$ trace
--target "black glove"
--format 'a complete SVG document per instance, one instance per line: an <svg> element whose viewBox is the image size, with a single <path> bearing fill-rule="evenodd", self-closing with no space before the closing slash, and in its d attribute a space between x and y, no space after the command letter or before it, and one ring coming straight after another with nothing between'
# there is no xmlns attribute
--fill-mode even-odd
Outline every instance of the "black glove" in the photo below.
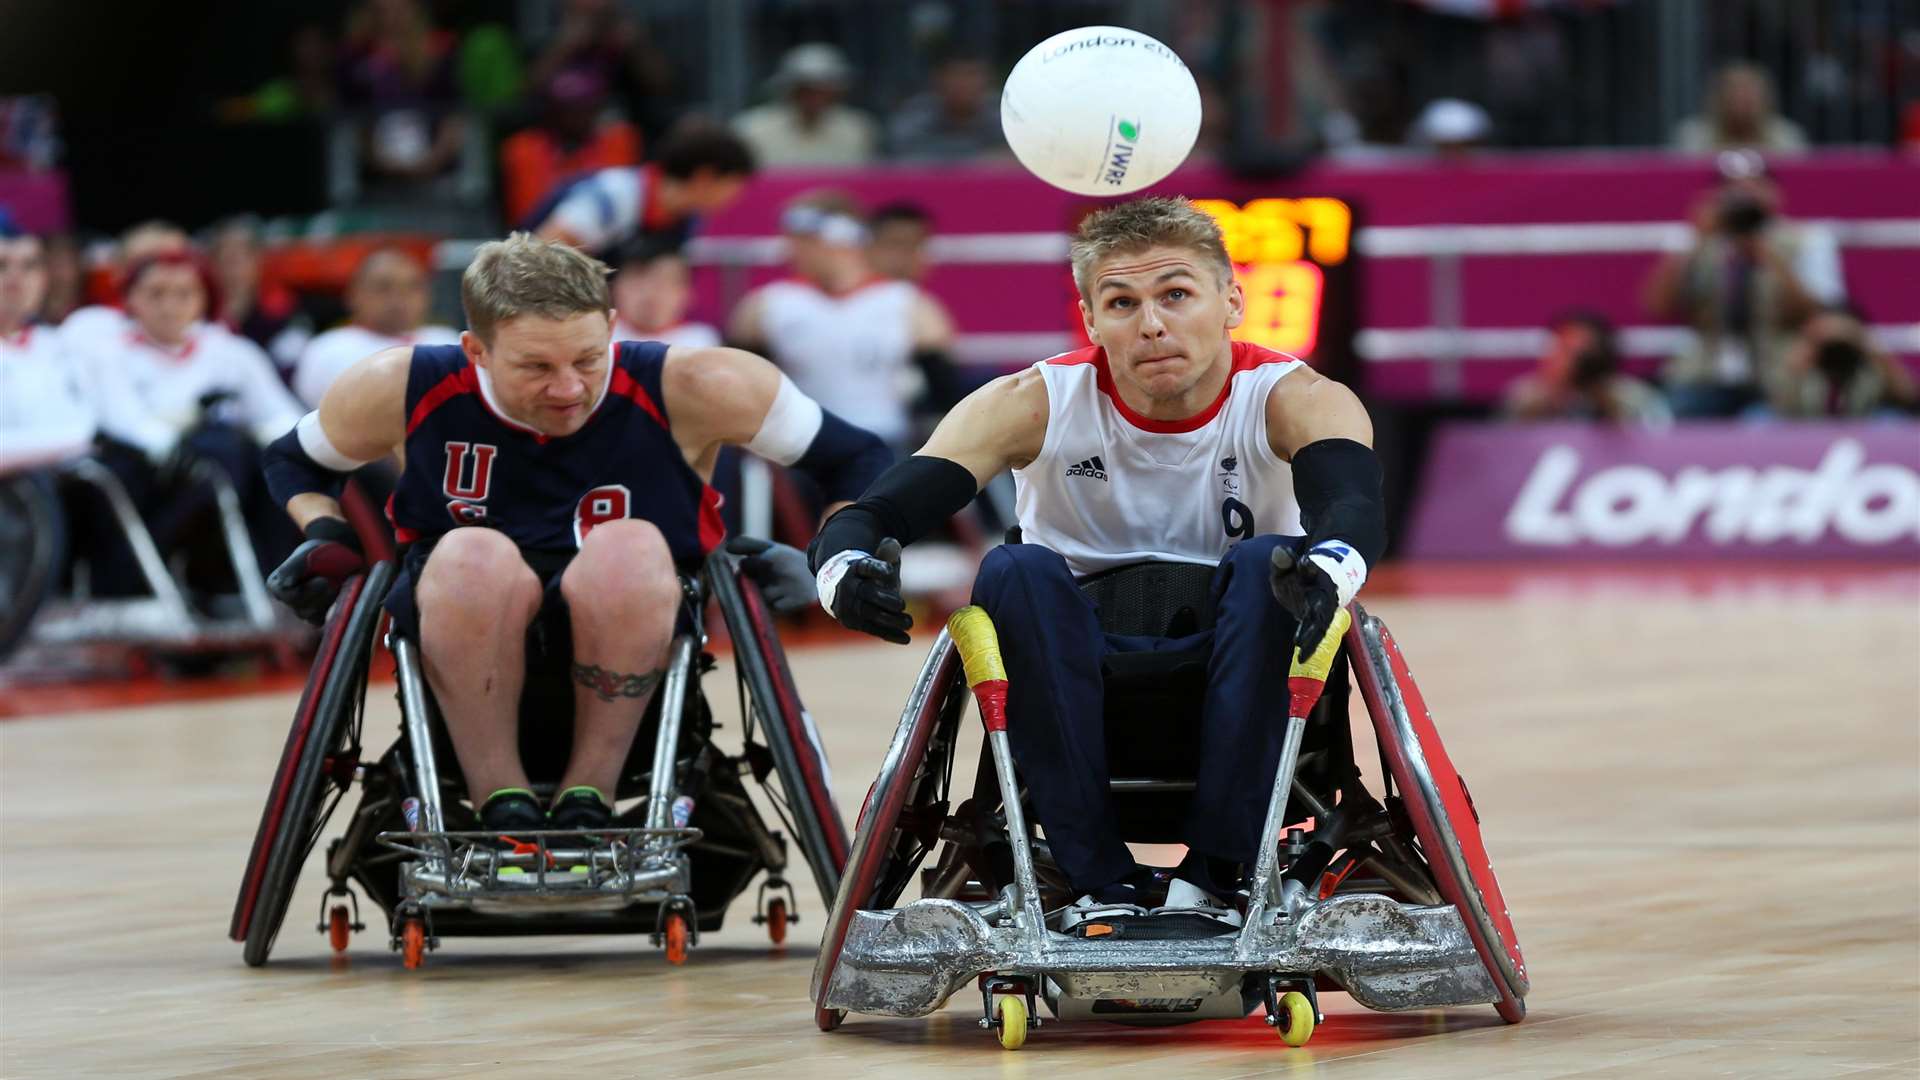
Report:
<svg viewBox="0 0 1920 1080"><path fill-rule="evenodd" d="M764 598L776 614L789 615L800 612L815 601L817 594L815 582L805 554L793 547L757 537L737 536L726 543L728 553L745 556L739 566L759 587Z"/></svg>
<svg viewBox="0 0 1920 1080"><path fill-rule="evenodd" d="M846 565L831 590L821 589L823 604L841 625L899 644L908 644L912 619L906 612L900 589L900 542L888 537L881 541L873 555L859 555ZM822 571L823 576L835 569L835 561L830 559Z"/></svg>
<svg viewBox="0 0 1920 1080"><path fill-rule="evenodd" d="M341 518L322 517L314 520L305 529L306 540L267 578L266 587L271 594L294 611L304 620L317 625L323 621L346 580L366 567L365 559L353 527Z"/></svg>
<svg viewBox="0 0 1920 1080"><path fill-rule="evenodd" d="M1273 594L1281 607L1297 619L1297 630L1294 643L1303 657L1311 655L1327 632L1340 606L1337 589L1332 579L1317 565L1302 556L1298 561L1287 547L1276 547L1271 556L1270 583Z"/></svg>

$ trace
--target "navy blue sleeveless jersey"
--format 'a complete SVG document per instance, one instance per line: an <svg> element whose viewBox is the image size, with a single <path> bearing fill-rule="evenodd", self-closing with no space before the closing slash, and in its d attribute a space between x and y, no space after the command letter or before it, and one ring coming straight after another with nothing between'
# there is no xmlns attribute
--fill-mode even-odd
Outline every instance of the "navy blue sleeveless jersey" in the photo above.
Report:
<svg viewBox="0 0 1920 1080"><path fill-rule="evenodd" d="M583 427L567 437L549 437L502 414L477 371L458 346L415 346L405 400L408 419L404 468L388 510L401 544L429 539L463 525L486 525L502 531L525 551L573 552L596 523L625 518L645 519L661 530L677 563L695 564L725 538L717 493L692 470L670 433L661 381L667 346L657 342L618 342L605 394Z"/></svg>

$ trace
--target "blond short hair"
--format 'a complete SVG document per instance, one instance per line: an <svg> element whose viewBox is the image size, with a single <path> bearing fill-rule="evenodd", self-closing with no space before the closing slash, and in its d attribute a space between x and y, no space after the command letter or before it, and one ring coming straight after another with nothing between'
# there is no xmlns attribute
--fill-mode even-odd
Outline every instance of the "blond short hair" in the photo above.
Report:
<svg viewBox="0 0 1920 1080"><path fill-rule="evenodd" d="M482 243L461 278L461 298L470 330L483 341L491 343L495 326L507 320L527 314L560 321L585 312L608 313L612 305L607 278L610 269L601 261L569 245L540 239L526 232L514 232L505 239Z"/></svg>
<svg viewBox="0 0 1920 1080"><path fill-rule="evenodd" d="M1233 270L1219 225L1214 218L1182 197L1147 197L1097 210L1083 219L1069 247L1073 277L1083 298L1089 298L1093 267L1103 259L1116 254L1131 254L1162 246L1188 248L1217 266L1223 284L1232 279Z"/></svg>

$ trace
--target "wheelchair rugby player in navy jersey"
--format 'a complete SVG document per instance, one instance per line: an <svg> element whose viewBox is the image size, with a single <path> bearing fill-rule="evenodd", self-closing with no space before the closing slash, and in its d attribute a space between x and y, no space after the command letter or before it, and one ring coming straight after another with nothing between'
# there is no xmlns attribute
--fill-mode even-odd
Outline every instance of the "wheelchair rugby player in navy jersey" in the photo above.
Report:
<svg viewBox="0 0 1920 1080"><path fill-rule="evenodd" d="M685 923L718 924L712 902L690 903L681 846L699 843L702 803L683 821L692 786L748 771L701 755L708 718L694 679L712 660L697 651L706 599L718 599L740 651L754 653L754 706L781 763L796 834L828 894L846 847L811 726L792 689L764 608L792 611L810 601L816 586L800 552L762 539L726 538L710 476L719 449L733 444L808 473L840 506L863 490L891 460L880 440L824 411L763 358L740 350L612 341L606 267L567 245L518 234L480 247L461 282L469 328L458 345L386 349L354 365L267 455L269 485L307 538L268 579L274 595L314 622L327 615L347 582L379 581L399 667L405 746L394 766L412 842L381 829L382 841L413 856L397 884L358 856L330 859L337 893L353 877L402 923L473 914L519 885L549 901L544 911L601 909L650 897ZM398 452L405 465L389 511L402 551L397 568L370 573L335 498L351 470ZM771 866L785 842L753 821L735 823L758 866ZM450 744L459 783L441 784L433 746ZM369 790L361 811L391 827L401 815L366 809L384 795ZM374 603L361 587L333 620ZM618 799L645 793L640 809L620 815ZM767 643L748 651L740 636Z"/></svg>

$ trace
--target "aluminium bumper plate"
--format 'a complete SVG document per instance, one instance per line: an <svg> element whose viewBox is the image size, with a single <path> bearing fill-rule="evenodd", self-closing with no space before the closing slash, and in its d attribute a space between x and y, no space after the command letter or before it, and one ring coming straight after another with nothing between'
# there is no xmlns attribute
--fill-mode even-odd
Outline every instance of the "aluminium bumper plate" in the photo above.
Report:
<svg viewBox="0 0 1920 1080"><path fill-rule="evenodd" d="M928 1015L984 972L1044 974L1059 986L1062 996L1075 999L1210 998L1237 986L1248 973L1326 974L1369 1009L1387 1011L1494 1003L1501 999L1454 906L1407 906L1375 894L1351 894L1320 902L1265 929L1245 954L1238 952L1238 934L1184 941L1118 941L1074 938L1049 932L1036 942L1013 926L990 926L971 906L950 900L924 899L890 911L857 911L820 1007L860 1013L910 1017Z"/></svg>

